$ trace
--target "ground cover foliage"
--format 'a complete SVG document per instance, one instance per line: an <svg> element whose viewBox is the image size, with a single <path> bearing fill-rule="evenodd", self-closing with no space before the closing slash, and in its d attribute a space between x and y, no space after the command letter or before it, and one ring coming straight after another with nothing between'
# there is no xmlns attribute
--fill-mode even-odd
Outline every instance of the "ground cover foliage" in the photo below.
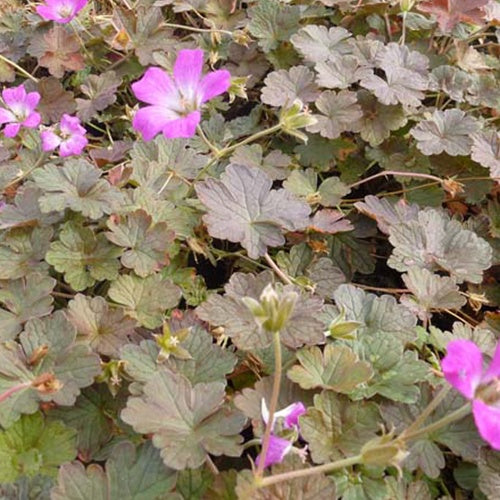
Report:
<svg viewBox="0 0 500 500"><path fill-rule="evenodd" d="M500 140L498 132L499 4L493 0L258 0L71 0L60 13L51 3L4 0L0 4L0 260L0 499L74 500L105 499L391 499L500 498L500 351L494 352L500 337L498 272L500 259ZM204 78L195 72L202 61Z"/></svg>

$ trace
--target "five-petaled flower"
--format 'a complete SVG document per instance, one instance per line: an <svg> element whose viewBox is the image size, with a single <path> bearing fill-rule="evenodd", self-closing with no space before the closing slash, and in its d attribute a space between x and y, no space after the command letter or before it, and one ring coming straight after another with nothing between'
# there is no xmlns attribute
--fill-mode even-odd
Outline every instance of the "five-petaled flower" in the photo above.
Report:
<svg viewBox="0 0 500 500"><path fill-rule="evenodd" d="M59 147L59 152L61 157L81 154L88 142L85 136L86 129L81 125L79 118L71 116L63 113L59 126L55 129L46 130L41 132L42 148L45 151L52 151Z"/></svg>
<svg viewBox="0 0 500 500"><path fill-rule="evenodd" d="M500 451L500 341L498 344L494 356L488 369L484 372L483 365L483 357L480 350L474 342L467 340L454 340L447 345L447 355L443 359L441 365L446 380L468 399L472 401L472 408L475 422L481 437L495 449Z"/></svg>
<svg viewBox="0 0 500 500"><path fill-rule="evenodd" d="M5 88L2 92L2 98L6 108L0 108L0 125L7 124L4 129L5 136L10 137L15 137L18 133L21 127L34 128L39 125L41 118L38 112L34 111L40 100L41 95L37 92L32 92L26 93L23 83L19 86L11 88Z"/></svg>
<svg viewBox="0 0 500 500"><path fill-rule="evenodd" d="M299 425L298 418L307 411L301 402L296 402L279 411L274 413L272 424L272 432L269 441L269 445L264 462L264 468L276 463L280 463L284 458L292 449L295 439L291 440L279 436L274 433L274 428L277 421L282 419L282 426L284 430L291 430L296 434ZM261 411L263 420L267 424L269 417L269 412L265 400L262 399ZM256 459L257 466L260 460L260 454Z"/></svg>
<svg viewBox="0 0 500 500"><path fill-rule="evenodd" d="M136 98L150 105L136 111L133 121L133 127L141 133L144 140L149 141L161 132L168 138L190 137L194 135L201 118L200 108L203 103L227 91L230 86L230 73L225 70L217 70L202 76L203 56L203 50L185 50L179 52L173 68L173 79L162 69L158 67L152 67L148 69L140 80L131 85Z"/></svg>
<svg viewBox="0 0 500 500"><path fill-rule="evenodd" d="M45 0L45 4L37 6L36 10L38 14L46 20L51 20L60 23L69 23L84 7L88 0Z"/></svg>

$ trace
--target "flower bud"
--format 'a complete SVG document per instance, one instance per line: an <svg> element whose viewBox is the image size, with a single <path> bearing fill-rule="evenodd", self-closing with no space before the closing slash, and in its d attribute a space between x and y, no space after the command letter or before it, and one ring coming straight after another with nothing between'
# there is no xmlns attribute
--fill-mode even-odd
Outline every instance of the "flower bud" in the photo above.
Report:
<svg viewBox="0 0 500 500"><path fill-rule="evenodd" d="M402 12L410 12L413 7L415 3L415 0L400 0L400 8Z"/></svg>
<svg viewBox="0 0 500 500"><path fill-rule="evenodd" d="M297 292L289 291L278 293L272 284L268 284L262 292L258 301L250 297L246 297L242 298L243 302L250 310L261 327L270 332L277 332L282 330L286 325L293 312L298 296Z"/></svg>
<svg viewBox="0 0 500 500"><path fill-rule="evenodd" d="M399 468L401 462L407 457L408 453L405 448L404 441L393 440L393 433L389 433L373 439L369 441L362 447L361 451L362 463L366 465L379 466L394 466Z"/></svg>
<svg viewBox="0 0 500 500"><path fill-rule="evenodd" d="M346 339L350 340L355 338L354 332L361 326L361 323L356 321L345 321L345 312L343 309L338 316L331 322L325 335L333 338L342 339Z"/></svg>
<svg viewBox="0 0 500 500"><path fill-rule="evenodd" d="M305 142L307 142L307 136L303 133L297 130L316 123L317 119L311 115L308 111L304 111L302 102L299 100L295 100L291 107L282 109L280 116L280 123L283 131L288 134L296 137Z"/></svg>

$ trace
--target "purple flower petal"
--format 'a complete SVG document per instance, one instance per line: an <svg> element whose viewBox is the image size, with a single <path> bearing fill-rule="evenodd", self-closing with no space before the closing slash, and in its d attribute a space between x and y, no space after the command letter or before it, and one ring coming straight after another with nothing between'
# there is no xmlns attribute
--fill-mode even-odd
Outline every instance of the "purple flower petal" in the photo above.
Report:
<svg viewBox="0 0 500 500"><path fill-rule="evenodd" d="M474 400L473 405L473 413L476 425L481 436L493 449L500 450L500 408L490 406L479 400Z"/></svg>
<svg viewBox="0 0 500 500"><path fill-rule="evenodd" d="M163 130L166 125L177 119L177 116L172 112L160 106L149 106L139 109L135 114L133 121L133 127L141 133L145 141L148 141L152 139Z"/></svg>
<svg viewBox="0 0 500 500"><path fill-rule="evenodd" d="M36 8L38 14L46 20L52 20L63 24L71 21L86 4L88 0L46 0L45 5L41 5Z"/></svg>
<svg viewBox="0 0 500 500"><path fill-rule="evenodd" d="M166 138L189 138L195 135L197 125L200 123L201 115L200 111L194 111L184 117L174 120L167 123L164 127L162 131Z"/></svg>
<svg viewBox="0 0 500 500"><path fill-rule="evenodd" d="M71 135L75 134L82 135L86 133L86 129L80 124L80 119L75 116L71 116L67 114L63 114L60 121L60 129L63 134L71 134Z"/></svg>
<svg viewBox="0 0 500 500"><path fill-rule="evenodd" d="M151 67L146 71L141 79L131 85L133 92L137 99L149 104L161 106L167 106L174 103L181 100L176 87L170 78L162 68L155 67Z"/></svg>
<svg viewBox="0 0 500 500"><path fill-rule="evenodd" d="M306 408L301 402L297 402L290 405L284 409L277 413L284 415L284 426L289 429L298 426L299 422L298 423L298 418L306 412Z"/></svg>
<svg viewBox="0 0 500 500"><path fill-rule="evenodd" d="M293 444L287 440L271 434L270 437L268 450L264 462L264 467L267 467L276 463L280 463L291 449ZM256 463L258 467L261 458L260 453L256 458Z"/></svg>
<svg viewBox="0 0 500 500"><path fill-rule="evenodd" d="M442 359L441 366L446 380L467 398L472 399L476 388L481 381L483 370L483 360L481 351L474 342L466 340L455 340L448 343L447 348L447 355Z"/></svg>
<svg viewBox="0 0 500 500"><path fill-rule="evenodd" d="M43 151L50 151L55 150L59 146L62 141L55 133L50 130L46 130L41 132L42 148Z"/></svg>
<svg viewBox="0 0 500 500"><path fill-rule="evenodd" d="M175 81L184 98L189 100L193 100L196 94L200 81L203 64L203 51L198 49L194 50L187 49L179 51L173 70Z"/></svg>
<svg viewBox="0 0 500 500"><path fill-rule="evenodd" d="M59 19L59 16L56 16L55 12L51 8L46 5L40 5L36 7L36 11L43 19L48 20L55 20Z"/></svg>
<svg viewBox="0 0 500 500"><path fill-rule="evenodd" d="M495 353L488 369L483 380L488 381L496 377L500 377L500 340L497 345Z"/></svg>
<svg viewBox="0 0 500 500"><path fill-rule="evenodd" d="M26 97L26 92L23 84L16 87L6 88L2 91L2 95L3 99L7 106L11 108L15 107L24 101Z"/></svg>
<svg viewBox="0 0 500 500"><path fill-rule="evenodd" d="M62 142L59 149L60 155L61 157L65 157L73 155L77 155L81 154L81 153L88 143L87 138L81 135L74 135L67 140Z"/></svg>
<svg viewBox="0 0 500 500"><path fill-rule="evenodd" d="M16 119L15 115L11 112L3 108L0 108L0 125L11 122L16 121Z"/></svg>
<svg viewBox="0 0 500 500"><path fill-rule="evenodd" d="M21 124L17 123L11 123L4 128L4 135L7 137L13 138L14 137L18 134L21 127Z"/></svg>
<svg viewBox="0 0 500 500"><path fill-rule="evenodd" d="M217 70L204 76L199 85L199 95L202 103L206 102L214 97L224 93L229 89L231 82L231 74L226 70Z"/></svg>
<svg viewBox="0 0 500 500"><path fill-rule="evenodd" d="M37 112L32 112L22 123L22 125L28 128L34 128L38 126L40 124L41 118L40 114Z"/></svg>
<svg viewBox="0 0 500 500"><path fill-rule="evenodd" d="M24 101L29 111L33 111L36 107L41 99L41 95L37 92L28 92Z"/></svg>

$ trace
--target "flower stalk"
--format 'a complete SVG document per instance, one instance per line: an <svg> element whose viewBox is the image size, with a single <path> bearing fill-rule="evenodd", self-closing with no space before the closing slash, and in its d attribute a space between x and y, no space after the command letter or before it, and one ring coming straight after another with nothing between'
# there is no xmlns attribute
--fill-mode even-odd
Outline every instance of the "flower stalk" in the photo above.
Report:
<svg viewBox="0 0 500 500"><path fill-rule="evenodd" d="M269 414L262 443L261 459L259 461L255 475L256 479L262 477L263 472L265 465L266 457L269 447L270 438L273 425L274 417L276 410L279 396L282 372L282 356L280 336L280 331L278 330L273 332L273 344L275 360L275 366L271 399L269 407Z"/></svg>

